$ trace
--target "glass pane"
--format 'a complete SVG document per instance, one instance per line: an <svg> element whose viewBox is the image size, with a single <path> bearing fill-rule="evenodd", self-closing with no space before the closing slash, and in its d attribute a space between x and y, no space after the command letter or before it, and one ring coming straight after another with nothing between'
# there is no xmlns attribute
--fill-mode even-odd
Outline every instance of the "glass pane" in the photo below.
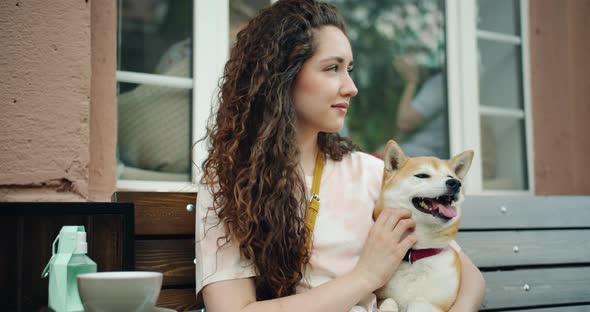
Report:
<svg viewBox="0 0 590 312"><path fill-rule="evenodd" d="M229 37L230 43L230 47L234 45L236 38L237 34L249 21L252 18L262 9L270 5L270 0L230 0L229 4L230 6L230 14L229 18L230 24L230 32Z"/></svg>
<svg viewBox="0 0 590 312"><path fill-rule="evenodd" d="M480 58L479 72L480 78L480 101L481 105L517 109L523 109L521 50L519 45L515 45L511 44L479 39L478 43Z"/></svg>
<svg viewBox="0 0 590 312"><path fill-rule="evenodd" d="M149 85L141 85L126 83L118 83L118 139L117 154L119 179L165 181L190 181L191 111L191 90ZM191 78L193 13L192 0L119 0L118 47L118 70L155 74Z"/></svg>
<svg viewBox="0 0 590 312"><path fill-rule="evenodd" d="M483 184L484 190L528 190L528 182L526 152L526 141L523 120L511 117L482 116L481 123L482 160Z"/></svg>
<svg viewBox="0 0 590 312"><path fill-rule="evenodd" d="M150 73L182 77L191 77L191 65L192 46L191 41L193 25L193 13L192 0L119 0L118 49L118 70L146 73Z"/></svg>
<svg viewBox="0 0 590 312"><path fill-rule="evenodd" d="M495 32L510 35L520 36L520 13L519 0L478 0L477 4L478 8L478 29L482 30Z"/></svg>
<svg viewBox="0 0 590 312"><path fill-rule="evenodd" d="M411 156L430 155L447 158L449 153L448 123L446 94L444 1L428 0L389 0L379 1L333 0L345 17L353 51L355 68L353 74L353 78L359 91L358 95L352 99L346 126L342 134L349 136L366 151L381 157L384 144L392 138L398 141L406 154Z"/></svg>
<svg viewBox="0 0 590 312"><path fill-rule="evenodd" d="M168 181L190 181L191 114L191 90L157 86L128 84L121 83L121 89L131 90L119 95L118 100L118 179Z"/></svg>

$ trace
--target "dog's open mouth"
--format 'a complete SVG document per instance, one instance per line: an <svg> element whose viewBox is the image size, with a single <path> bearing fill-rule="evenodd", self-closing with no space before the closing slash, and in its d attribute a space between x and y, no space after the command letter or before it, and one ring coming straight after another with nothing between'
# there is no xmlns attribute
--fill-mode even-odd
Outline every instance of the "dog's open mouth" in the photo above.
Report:
<svg viewBox="0 0 590 312"><path fill-rule="evenodd" d="M450 195L444 195L436 198L413 198L412 201L416 209L424 213L430 214L434 216L440 218L444 220L449 220L457 216L457 211L456 207L452 206L454 200L454 196Z"/></svg>

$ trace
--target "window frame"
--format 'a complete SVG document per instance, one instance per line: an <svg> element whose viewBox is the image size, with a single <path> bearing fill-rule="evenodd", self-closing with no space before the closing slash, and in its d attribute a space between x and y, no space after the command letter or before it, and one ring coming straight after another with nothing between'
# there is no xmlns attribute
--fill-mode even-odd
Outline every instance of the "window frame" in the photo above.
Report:
<svg viewBox="0 0 590 312"><path fill-rule="evenodd" d="M466 194L504 195L533 194L535 189L534 182L534 164L530 85L529 33L528 25L529 19L529 0L520 0L520 36L504 35L488 31L479 30L477 26L477 0L466 1L446 0L447 52L447 67L450 151L452 155L471 149L475 152L475 157L466 180ZM480 118L482 114L491 115L506 115L518 118L524 122L526 149L526 169L528 190L488 190L483 188L483 178L480 131ZM521 77L522 81L523 105L523 111L490 107L480 105L479 91L480 87L478 72L478 45L477 40L483 38L507 43L520 45L522 68Z"/></svg>
<svg viewBox="0 0 590 312"><path fill-rule="evenodd" d="M527 159L526 158L528 190L518 191L503 190L499 191L483 189L480 132L480 115L482 111L479 101L479 82L477 70L477 38L498 36L491 32L478 30L476 23L477 19L476 0L445 0L446 9L447 83L450 153L454 155L468 149L475 151L475 157L466 181L467 194L533 194L534 190L533 145L530 94L530 75L528 15L528 0L520 0L520 40L522 65L523 109ZM207 142L199 140L205 137L208 120L217 100L218 83L229 54L229 37L216 35L229 33L229 0L193 1L193 56L193 78L166 77L161 75L117 71L117 82L144 83L192 89L192 119L193 163L191 167L192 182L139 181L135 180L117 180L116 187L119 191L194 192L201 175L199 166L207 156ZM500 40L515 41L514 36L500 36ZM483 111L498 111L484 106ZM278 0L269 0L270 5ZM216 31L210 31L213 27Z"/></svg>
<svg viewBox="0 0 590 312"><path fill-rule="evenodd" d="M203 1L193 1L193 33L192 50L194 55L192 65L192 78L169 77L162 75L121 71L117 71L117 82L139 83L188 89L192 89L192 140L193 144L192 149L191 182L152 181L142 180L129 180L117 179L116 184L117 191L143 191L166 192L196 192L196 182L201 178L200 170L196 164L200 164L205 159L207 151L206 142L195 143L206 135L206 126L217 91L217 85L229 53L228 49L229 43L229 36L218 36L219 33L229 34L229 0ZM209 30L214 26L215 32Z"/></svg>

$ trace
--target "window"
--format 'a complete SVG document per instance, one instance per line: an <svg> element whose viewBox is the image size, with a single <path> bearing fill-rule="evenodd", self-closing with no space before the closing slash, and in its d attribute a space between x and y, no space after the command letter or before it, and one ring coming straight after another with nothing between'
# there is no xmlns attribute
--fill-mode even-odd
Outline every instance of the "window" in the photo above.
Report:
<svg viewBox="0 0 590 312"><path fill-rule="evenodd" d="M352 101L343 135L348 135L366 151L379 156L387 140L396 139L408 155L434 155L445 158L471 148L477 153L467 180L468 193L497 191L528 192L533 190L528 69L527 0L392 0L373 2L354 0L325 0L338 6L345 18L355 58L354 80L360 92ZM205 136L205 126L216 99L217 86L235 34L253 16L274 0L229 0L207 1L181 0L119 0L118 50L119 129L118 140L118 189L153 191L192 191L200 170L190 161L200 165L206 156L205 143L193 144Z"/></svg>
<svg viewBox="0 0 590 312"><path fill-rule="evenodd" d="M121 190L188 191L195 189L192 183L196 178L198 169L191 161L200 164L204 158L204 146L193 143L205 136L205 127L216 92L217 83L228 55L228 50L238 30L263 7L269 5L269 0L198 1L189 0L118 0L118 69L117 73L118 89L118 142L117 146L118 174L117 188ZM229 36L217 36L224 31Z"/></svg>
<svg viewBox="0 0 590 312"><path fill-rule="evenodd" d="M452 150L474 149L477 154L467 181L468 191L473 193L508 192L533 192L532 157L532 144L530 122L528 51L528 1L522 0L476 1L448 2L449 81L450 114L454 119L450 126Z"/></svg>
<svg viewBox="0 0 590 312"><path fill-rule="evenodd" d="M192 126L191 117L193 106L192 92L193 86L193 31L193 4L191 0L151 0L147 1L119 0L118 39L118 133L117 138L118 174L119 180L143 180L189 182L191 178L190 150L192 139Z"/></svg>
<svg viewBox="0 0 590 312"><path fill-rule="evenodd" d="M530 123L529 100L526 91L528 87L527 75L528 49L526 41L527 17L520 12L528 13L524 1L512 0L493 1L477 0L477 42L479 57L478 73L479 77L479 112L483 182L483 190L531 190L530 181L532 176L530 156L531 150L526 148L531 146L528 127Z"/></svg>
<svg viewBox="0 0 590 312"><path fill-rule="evenodd" d="M448 110L446 96L446 81L445 2L437 0L403 0L372 2L353 0L333 0L345 17L355 59L355 68L352 76L360 93L351 100L350 113L347 117L347 126L343 132L350 137L366 151L381 158L384 146L389 139L395 139L408 156L421 156L432 155L444 158L449 158Z"/></svg>

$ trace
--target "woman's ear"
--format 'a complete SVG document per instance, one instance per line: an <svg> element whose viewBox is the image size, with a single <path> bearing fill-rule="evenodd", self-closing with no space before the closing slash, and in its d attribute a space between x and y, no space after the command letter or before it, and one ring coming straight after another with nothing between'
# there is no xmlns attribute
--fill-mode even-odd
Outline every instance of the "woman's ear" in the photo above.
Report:
<svg viewBox="0 0 590 312"><path fill-rule="evenodd" d="M389 140L385 148L385 155L384 159L385 165L385 171L390 173L397 170L403 166L407 160L407 158L397 143L393 140Z"/></svg>
<svg viewBox="0 0 590 312"><path fill-rule="evenodd" d="M474 152L472 150L468 150L461 153L455 156L449 160L449 165L451 170L462 180L463 180L467 173L471 165L474 156Z"/></svg>

